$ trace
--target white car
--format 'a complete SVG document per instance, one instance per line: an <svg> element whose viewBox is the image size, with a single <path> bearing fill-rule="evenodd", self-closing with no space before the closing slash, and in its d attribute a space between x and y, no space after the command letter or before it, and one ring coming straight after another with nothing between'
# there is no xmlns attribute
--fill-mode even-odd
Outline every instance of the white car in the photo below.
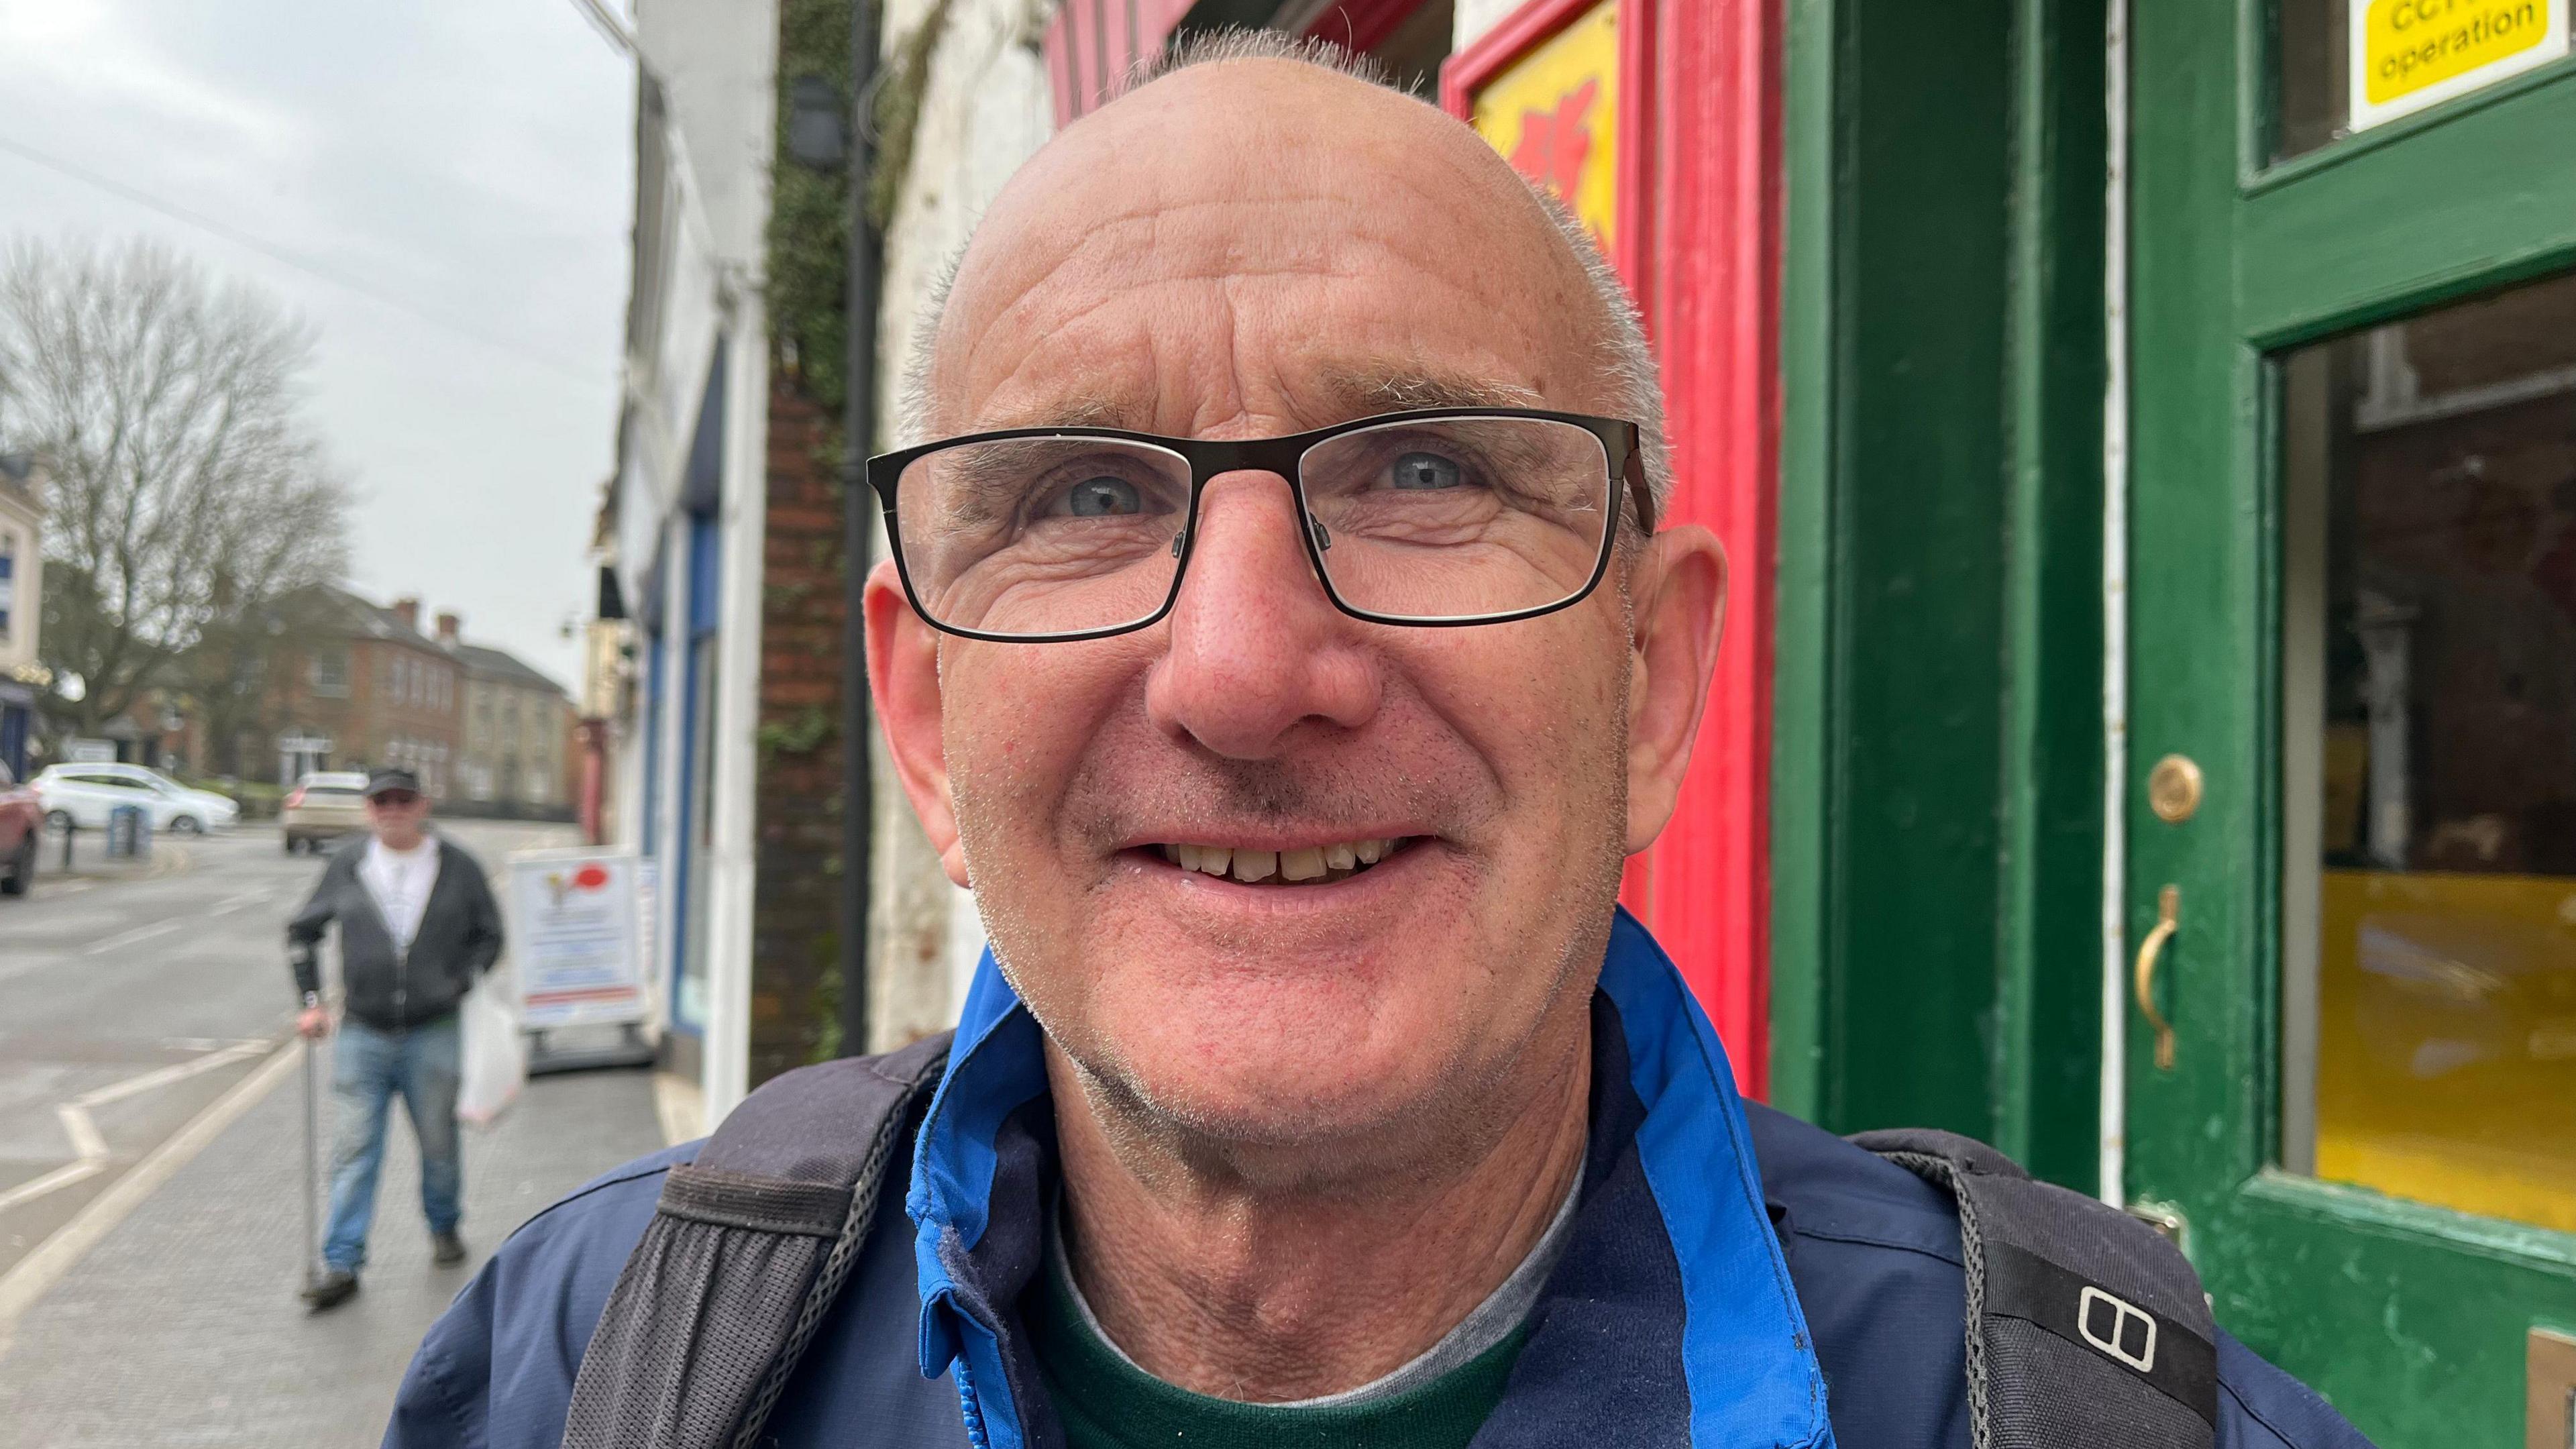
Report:
<svg viewBox="0 0 2576 1449"><path fill-rule="evenodd" d="M104 829L115 805L141 805L154 833L198 834L210 829L230 829L238 822L239 805L224 796L189 788L144 766L114 763L66 763L49 766L33 780L49 824L58 829L68 824L84 830Z"/></svg>

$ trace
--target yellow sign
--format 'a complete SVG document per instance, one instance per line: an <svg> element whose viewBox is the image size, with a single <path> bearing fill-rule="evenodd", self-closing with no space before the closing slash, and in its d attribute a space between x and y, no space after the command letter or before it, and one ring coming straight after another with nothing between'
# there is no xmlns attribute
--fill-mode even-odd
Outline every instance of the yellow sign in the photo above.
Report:
<svg viewBox="0 0 2576 1449"><path fill-rule="evenodd" d="M2567 0L2355 0L2350 9L2351 129L2359 131L2568 54Z"/></svg>
<svg viewBox="0 0 2576 1449"><path fill-rule="evenodd" d="M1473 96L1471 123L1519 172L1554 191L1592 232L1606 254L1615 240L1619 47L1617 24L1618 0L1606 0L1490 78Z"/></svg>

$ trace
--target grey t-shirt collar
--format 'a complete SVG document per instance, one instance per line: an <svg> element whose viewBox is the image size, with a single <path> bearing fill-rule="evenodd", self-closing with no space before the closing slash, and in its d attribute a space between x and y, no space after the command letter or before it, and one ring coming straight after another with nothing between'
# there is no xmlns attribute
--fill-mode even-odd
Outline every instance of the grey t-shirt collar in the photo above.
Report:
<svg viewBox="0 0 2576 1449"><path fill-rule="evenodd" d="M1567 1245L1580 1196L1580 1169L1553 1219L1521 1264L1482 1302L1440 1340L1413 1359L1373 1381L1329 1395L1263 1406L1294 1410L1351 1407L1390 1397L1433 1381L1471 1361L1509 1336L1528 1316ZM1060 1211L1049 1216L1046 1246L1047 1270L1072 1304L1085 1328L1123 1361L1145 1373L1104 1331L1074 1278L1065 1252Z"/></svg>

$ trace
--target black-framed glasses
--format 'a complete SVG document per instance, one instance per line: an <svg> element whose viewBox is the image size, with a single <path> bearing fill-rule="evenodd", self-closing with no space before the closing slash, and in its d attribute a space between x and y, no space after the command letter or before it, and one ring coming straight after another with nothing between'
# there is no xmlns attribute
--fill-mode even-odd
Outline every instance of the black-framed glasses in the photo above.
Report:
<svg viewBox="0 0 2576 1449"><path fill-rule="evenodd" d="M1007 642L1072 641L1142 629L1164 618L1177 598L1197 534L1201 495L1212 478L1241 470L1274 474L1289 483L1306 553L1332 604L1351 616L1381 624L1452 626L1507 622L1563 609L1587 596L1608 570L1624 498L1633 498L1641 527L1653 529L1636 423L1533 409L1435 408L1378 415L1290 436L1244 440L1181 439L1113 429L1024 428L965 435L868 459L867 479L880 498L899 573L914 610L937 629L964 637Z"/></svg>

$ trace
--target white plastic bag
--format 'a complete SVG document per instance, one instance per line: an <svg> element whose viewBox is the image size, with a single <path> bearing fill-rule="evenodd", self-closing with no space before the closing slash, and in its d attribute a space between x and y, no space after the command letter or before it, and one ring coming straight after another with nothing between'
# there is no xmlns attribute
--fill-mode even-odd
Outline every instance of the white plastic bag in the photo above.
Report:
<svg viewBox="0 0 2576 1449"><path fill-rule="evenodd" d="M527 1077L527 1053L513 981L496 970L466 997L461 1009L462 1061L457 1112L462 1120L481 1129L491 1127L517 1096Z"/></svg>

